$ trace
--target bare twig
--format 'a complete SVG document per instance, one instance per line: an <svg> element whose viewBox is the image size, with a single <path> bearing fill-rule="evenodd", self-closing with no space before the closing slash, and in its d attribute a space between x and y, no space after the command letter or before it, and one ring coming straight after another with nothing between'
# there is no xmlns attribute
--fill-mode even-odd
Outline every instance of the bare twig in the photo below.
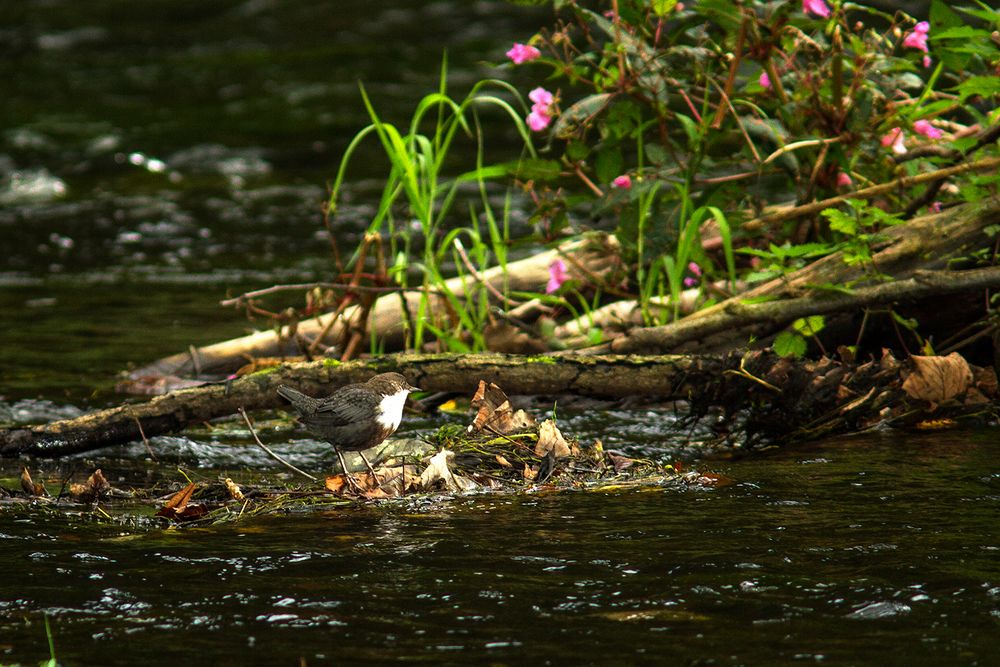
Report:
<svg viewBox="0 0 1000 667"><path fill-rule="evenodd" d="M258 446L264 450L269 456L294 472L305 477L314 482L319 480L310 474L296 467L282 458L261 442L244 408L240 407L238 410L248 427L253 438Z"/></svg>

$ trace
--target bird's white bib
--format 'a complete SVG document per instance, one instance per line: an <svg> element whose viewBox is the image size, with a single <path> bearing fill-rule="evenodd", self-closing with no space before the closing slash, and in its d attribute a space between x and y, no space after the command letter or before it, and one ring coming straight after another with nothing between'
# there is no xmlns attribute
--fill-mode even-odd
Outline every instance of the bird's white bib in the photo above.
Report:
<svg viewBox="0 0 1000 667"><path fill-rule="evenodd" d="M401 390L393 394L383 397L379 405L380 413L376 418L379 425L387 429L392 433L397 429L400 424L404 405L409 391L407 390Z"/></svg>

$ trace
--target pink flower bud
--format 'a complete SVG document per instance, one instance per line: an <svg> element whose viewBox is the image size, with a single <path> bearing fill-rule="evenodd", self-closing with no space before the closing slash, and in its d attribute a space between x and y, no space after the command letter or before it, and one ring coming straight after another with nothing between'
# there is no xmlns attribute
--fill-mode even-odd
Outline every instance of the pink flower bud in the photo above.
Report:
<svg viewBox="0 0 1000 667"><path fill-rule="evenodd" d="M853 182L851 178L847 173L843 171L839 171L837 175L837 179L836 183L838 187L842 188L851 186Z"/></svg>
<svg viewBox="0 0 1000 667"><path fill-rule="evenodd" d="M536 48L532 46L519 43L515 43L511 49L506 52L506 56L517 65L533 60L541 56L541 52Z"/></svg>
<svg viewBox="0 0 1000 667"><path fill-rule="evenodd" d="M903 42L903 47L915 48L927 53L928 49L927 42L930 26L928 22L922 21L917 24L912 31L905 36Z"/></svg>
<svg viewBox="0 0 1000 667"><path fill-rule="evenodd" d="M802 8L804 12L813 14L823 18L828 18L832 12L824 0L803 0L802 4Z"/></svg>
<svg viewBox="0 0 1000 667"><path fill-rule="evenodd" d="M906 153L907 151L904 141L904 137L902 129L897 127L891 129L888 133L881 138L881 145L885 147L891 146L894 153L901 154Z"/></svg>
<svg viewBox="0 0 1000 667"><path fill-rule="evenodd" d="M767 72L765 71L760 74L759 81L760 84L763 88L767 89L771 88L771 81Z"/></svg>
<svg viewBox="0 0 1000 667"><path fill-rule="evenodd" d="M611 185L615 188L627 190L631 188L632 182L630 176L626 174L615 177Z"/></svg>
<svg viewBox="0 0 1000 667"><path fill-rule="evenodd" d="M539 132L547 128L551 120L551 118L546 114L533 110L528 115L526 119L527 124L532 131Z"/></svg>
<svg viewBox="0 0 1000 667"><path fill-rule="evenodd" d="M921 135L931 139L937 139L943 137L943 131L933 126L929 121L921 119L914 122L913 127L914 131Z"/></svg>
<svg viewBox="0 0 1000 667"><path fill-rule="evenodd" d="M550 294L558 290L561 286L568 278L566 271L566 265L562 259L554 259L549 266L549 271L550 277L546 286L546 293Z"/></svg>

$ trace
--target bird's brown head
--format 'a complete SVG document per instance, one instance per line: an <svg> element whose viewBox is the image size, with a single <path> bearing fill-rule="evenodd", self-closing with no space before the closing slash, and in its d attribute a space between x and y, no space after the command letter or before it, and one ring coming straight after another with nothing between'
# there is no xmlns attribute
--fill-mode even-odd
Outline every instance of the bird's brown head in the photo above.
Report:
<svg viewBox="0 0 1000 667"><path fill-rule="evenodd" d="M366 384L368 388L384 396L390 396L404 391L408 393L414 391L418 391L418 388L409 384L403 375L395 372L390 372L377 375L370 379Z"/></svg>

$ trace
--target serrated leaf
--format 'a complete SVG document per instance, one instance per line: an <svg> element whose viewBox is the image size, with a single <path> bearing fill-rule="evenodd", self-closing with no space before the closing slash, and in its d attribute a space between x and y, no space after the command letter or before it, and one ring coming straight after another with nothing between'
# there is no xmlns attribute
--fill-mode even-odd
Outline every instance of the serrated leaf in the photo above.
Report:
<svg viewBox="0 0 1000 667"><path fill-rule="evenodd" d="M1000 94L1000 77L994 76L973 76L959 84L956 88L959 92L961 101L964 102L970 97L975 96L990 97L994 95Z"/></svg>
<svg viewBox="0 0 1000 667"><path fill-rule="evenodd" d="M774 341L773 346L775 353L783 357L800 357L804 355L807 346L804 338L799 334L793 331L786 330L778 334Z"/></svg>

